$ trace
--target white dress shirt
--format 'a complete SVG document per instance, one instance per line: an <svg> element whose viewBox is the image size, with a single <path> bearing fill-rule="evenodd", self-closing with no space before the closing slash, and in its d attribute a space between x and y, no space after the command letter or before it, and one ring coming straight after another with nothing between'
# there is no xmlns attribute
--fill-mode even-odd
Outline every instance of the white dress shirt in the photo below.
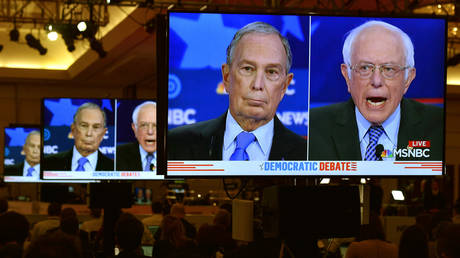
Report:
<svg viewBox="0 0 460 258"><path fill-rule="evenodd" d="M384 150L390 150L392 153L397 146L397 142L401 115L400 112L400 105L398 105L395 111L386 119L382 125L384 132L378 140L378 144L384 145ZM355 111L357 124L359 133L359 137L361 153L362 159L364 160L366 149L369 144L368 130L371 125L371 123L365 119L356 106L355 107ZM390 158L383 158L383 160L395 160L395 156Z"/></svg>
<svg viewBox="0 0 460 258"><path fill-rule="evenodd" d="M270 153L274 132L274 120L272 119L271 121L264 125L249 133L254 133L255 139L246 149L250 160L268 160ZM236 143L235 139L243 130L236 121L228 110L226 118L226 126L224 134L224 138L222 154L222 160L229 160L231 156L234 152L236 148Z"/></svg>
<svg viewBox="0 0 460 258"><path fill-rule="evenodd" d="M95 171L96 169L98 157L98 151L96 151L86 157L88 160L89 161L84 164L84 168L85 172L91 171ZM72 166L71 164L72 171L76 171L76 170L78 166L78 160L82 157L83 157L78 151L75 146L73 147Z"/></svg>

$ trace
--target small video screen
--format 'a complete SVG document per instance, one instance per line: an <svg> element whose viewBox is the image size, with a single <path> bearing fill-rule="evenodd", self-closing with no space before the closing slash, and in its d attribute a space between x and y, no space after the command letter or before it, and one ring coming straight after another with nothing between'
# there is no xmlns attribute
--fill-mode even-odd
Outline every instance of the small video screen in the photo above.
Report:
<svg viewBox="0 0 460 258"><path fill-rule="evenodd" d="M165 177L156 173L157 162L156 137L156 102L152 100L96 99L56 98L56 99L43 99L43 163L42 167L43 179L73 180L78 179L119 180L156 180Z"/></svg>

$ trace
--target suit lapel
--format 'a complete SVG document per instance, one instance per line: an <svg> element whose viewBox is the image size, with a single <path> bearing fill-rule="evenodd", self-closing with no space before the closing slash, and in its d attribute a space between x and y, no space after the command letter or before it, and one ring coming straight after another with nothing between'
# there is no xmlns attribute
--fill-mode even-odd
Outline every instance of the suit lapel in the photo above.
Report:
<svg viewBox="0 0 460 258"><path fill-rule="evenodd" d="M141 158L139 147L139 143L131 145L133 146L133 147L132 151L133 155L131 155L130 162L131 162L130 167L134 168L138 171L143 171L142 163Z"/></svg>
<svg viewBox="0 0 460 258"><path fill-rule="evenodd" d="M227 112L213 121L207 127L203 129L200 135L201 136L202 144L200 144L200 150L196 150L198 157L209 157L209 160L222 160L222 150L225 127L226 117Z"/></svg>
<svg viewBox="0 0 460 258"><path fill-rule="evenodd" d="M273 137L272 144L269 156L269 160L284 160L284 156L288 153L289 153L291 148L289 143L283 142L280 140L284 138L285 131L287 130L282 124L275 114L274 121L274 133Z"/></svg>
<svg viewBox="0 0 460 258"><path fill-rule="evenodd" d="M72 169L72 163L73 151L73 147L72 149L64 153L64 164L61 166L65 168L63 170L67 171L71 171Z"/></svg>
<svg viewBox="0 0 460 258"><path fill-rule="evenodd" d="M417 110L411 104L409 100L403 98L401 102L401 114L399 130L398 135L398 149L403 149L407 148L408 142L411 140L420 140L423 138L422 131L418 125L418 124L422 122L422 115L418 114Z"/></svg>
<svg viewBox="0 0 460 258"><path fill-rule="evenodd" d="M359 137L358 130L356 122L356 118L354 110L354 104L351 98L345 105L345 106L341 111L336 117L336 121L335 126L332 130L332 136L335 147L337 153L337 157L341 160L362 160L359 142Z"/></svg>

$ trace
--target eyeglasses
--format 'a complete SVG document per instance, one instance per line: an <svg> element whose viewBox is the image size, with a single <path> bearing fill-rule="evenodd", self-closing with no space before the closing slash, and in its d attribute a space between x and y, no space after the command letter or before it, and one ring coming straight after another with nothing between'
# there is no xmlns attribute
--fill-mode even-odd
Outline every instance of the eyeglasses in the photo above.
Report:
<svg viewBox="0 0 460 258"><path fill-rule="evenodd" d="M361 63L351 66L350 65L350 69L358 73L361 78L368 78L373 74L376 69L377 68L383 76L383 77L387 79L391 79L395 77L398 73L406 69L410 68L410 66L404 66L393 64L385 64L377 65L370 63Z"/></svg>
<svg viewBox="0 0 460 258"><path fill-rule="evenodd" d="M148 131L151 127L154 130L156 128L156 124L154 123L142 122L138 124L138 128L144 131Z"/></svg>

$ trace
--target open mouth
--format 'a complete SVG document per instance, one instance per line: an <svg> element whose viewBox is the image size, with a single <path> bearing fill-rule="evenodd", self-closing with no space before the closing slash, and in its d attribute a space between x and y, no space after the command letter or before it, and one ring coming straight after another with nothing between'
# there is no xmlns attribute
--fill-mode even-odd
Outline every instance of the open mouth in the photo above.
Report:
<svg viewBox="0 0 460 258"><path fill-rule="evenodd" d="M369 104L376 107L382 105L386 102L387 99L383 97L369 97L366 99Z"/></svg>
<svg viewBox="0 0 460 258"><path fill-rule="evenodd" d="M149 145L151 145L155 144L156 141L154 140L145 140L145 142Z"/></svg>

